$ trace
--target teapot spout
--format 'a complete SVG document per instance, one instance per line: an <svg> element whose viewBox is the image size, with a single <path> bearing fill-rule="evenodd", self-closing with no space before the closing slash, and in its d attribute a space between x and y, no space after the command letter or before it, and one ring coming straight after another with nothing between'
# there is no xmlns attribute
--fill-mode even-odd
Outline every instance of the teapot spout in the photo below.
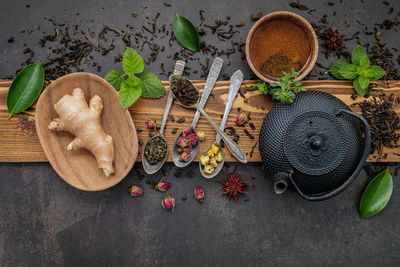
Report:
<svg viewBox="0 0 400 267"><path fill-rule="evenodd" d="M276 172L272 177L273 188L276 194L281 194L285 192L288 187L290 181L289 177L290 173L288 172Z"/></svg>

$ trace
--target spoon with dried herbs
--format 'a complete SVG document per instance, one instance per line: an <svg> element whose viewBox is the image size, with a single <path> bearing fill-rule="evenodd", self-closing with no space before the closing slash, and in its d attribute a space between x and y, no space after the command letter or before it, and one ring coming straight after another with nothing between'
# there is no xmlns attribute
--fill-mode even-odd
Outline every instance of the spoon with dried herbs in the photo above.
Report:
<svg viewBox="0 0 400 267"><path fill-rule="evenodd" d="M192 108L196 109L208 120L211 125L217 132L221 137L224 142L224 143L228 148L233 156L237 158L241 163L247 163L247 158L245 154L239 146L225 134L225 132L219 128L205 112L201 106L196 102L191 105L184 105L180 102L178 101L179 104L183 106L188 108ZM179 79L183 79L186 80L185 83L195 88L195 86L187 79L181 76L180 77Z"/></svg>
<svg viewBox="0 0 400 267"><path fill-rule="evenodd" d="M199 149L197 133L195 131L196 126L200 116L200 112L196 111L191 127L178 135L174 143L172 151L172 156L175 166L181 168L186 166L191 163L197 154ZM175 77L174 81L171 84L171 89L180 103L186 107L190 107L193 103L197 103L197 99L194 98L197 89L190 84L188 84L186 80ZM212 65L204 87L200 101L197 105L204 107L218 77L223 65L223 59L216 57ZM187 93L182 93L183 90Z"/></svg>
<svg viewBox="0 0 400 267"><path fill-rule="evenodd" d="M168 145L163 135L168 116L173 100L173 94L171 89L168 95L164 113L159 134L149 139L144 147L142 155L142 162L143 168L147 174L152 174L158 171L164 164L168 155ZM185 66L185 61L178 60L175 65L174 75L178 75L182 74Z"/></svg>
<svg viewBox="0 0 400 267"><path fill-rule="evenodd" d="M218 133L214 143L205 149L203 151L200 157L199 164L200 171L203 176L204 177L209 179L215 177L219 173L223 166L225 161L225 156L224 151L220 148L221 137ZM231 78L229 91L228 96L228 101L226 105L225 111L220 126L220 130L224 131L224 128L234 101L243 81L243 73L239 70L233 74Z"/></svg>

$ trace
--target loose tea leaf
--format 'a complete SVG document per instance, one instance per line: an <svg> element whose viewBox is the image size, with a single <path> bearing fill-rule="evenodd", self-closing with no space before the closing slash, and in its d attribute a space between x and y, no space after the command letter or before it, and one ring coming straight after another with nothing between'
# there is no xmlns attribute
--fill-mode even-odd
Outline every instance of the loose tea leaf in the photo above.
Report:
<svg viewBox="0 0 400 267"><path fill-rule="evenodd" d="M389 171L389 166L387 169L379 174L370 182L365 190L361 199L360 206L360 218L365 218L373 215L381 211L387 204L392 194L393 188L393 184L392 177Z"/></svg>
<svg viewBox="0 0 400 267"><path fill-rule="evenodd" d="M7 96L7 107L10 114L8 118L11 118L13 114L17 114L25 110L31 106L36 100L40 94L42 90L44 82L44 72L41 61L27 66L20 72L18 74L13 81L9 89Z"/></svg>
<svg viewBox="0 0 400 267"><path fill-rule="evenodd" d="M189 20L184 17L180 16L176 13L176 18L174 22L174 34L179 43L185 48L186 48L192 51L199 51L200 46L199 35L197 30L194 26Z"/></svg>

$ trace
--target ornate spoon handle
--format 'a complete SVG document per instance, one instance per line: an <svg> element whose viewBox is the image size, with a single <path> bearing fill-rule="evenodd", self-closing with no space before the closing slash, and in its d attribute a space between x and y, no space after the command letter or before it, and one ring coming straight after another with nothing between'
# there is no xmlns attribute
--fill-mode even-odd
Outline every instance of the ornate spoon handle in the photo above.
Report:
<svg viewBox="0 0 400 267"><path fill-rule="evenodd" d="M168 116L173 100L173 94L171 89L170 89L168 94L166 104L165 109L162 120L160 131L160 135L163 135L164 130L167 120ZM185 62L181 60L176 61L176 62L173 74L176 75L181 75L183 72L185 66Z"/></svg>
<svg viewBox="0 0 400 267"><path fill-rule="evenodd" d="M214 60L207 78L202 95L202 96L198 104L203 109L218 77L223 65L223 59L216 57ZM200 112L197 110L193 120L191 128L195 129L196 126L200 116Z"/></svg>
<svg viewBox="0 0 400 267"><path fill-rule="evenodd" d="M228 96L228 102L227 102L223 118L220 125L220 130L224 131L224 128L227 120L229 116L230 111L237 94L241 86L243 79L243 73L239 70L237 70L232 76L230 82L230 86ZM216 138L215 143L219 144L221 140L221 137L218 133Z"/></svg>

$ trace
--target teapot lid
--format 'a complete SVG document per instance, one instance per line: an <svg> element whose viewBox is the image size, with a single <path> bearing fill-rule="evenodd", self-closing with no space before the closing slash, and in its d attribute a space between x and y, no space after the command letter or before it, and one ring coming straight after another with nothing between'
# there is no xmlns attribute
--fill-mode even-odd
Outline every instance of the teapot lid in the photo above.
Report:
<svg viewBox="0 0 400 267"><path fill-rule="evenodd" d="M283 138L284 152L291 165L300 172L310 175L319 175L328 173L335 169L342 161L345 156L347 145L346 133L342 125L335 115L322 111L308 111L300 114L291 121L284 132Z"/></svg>

